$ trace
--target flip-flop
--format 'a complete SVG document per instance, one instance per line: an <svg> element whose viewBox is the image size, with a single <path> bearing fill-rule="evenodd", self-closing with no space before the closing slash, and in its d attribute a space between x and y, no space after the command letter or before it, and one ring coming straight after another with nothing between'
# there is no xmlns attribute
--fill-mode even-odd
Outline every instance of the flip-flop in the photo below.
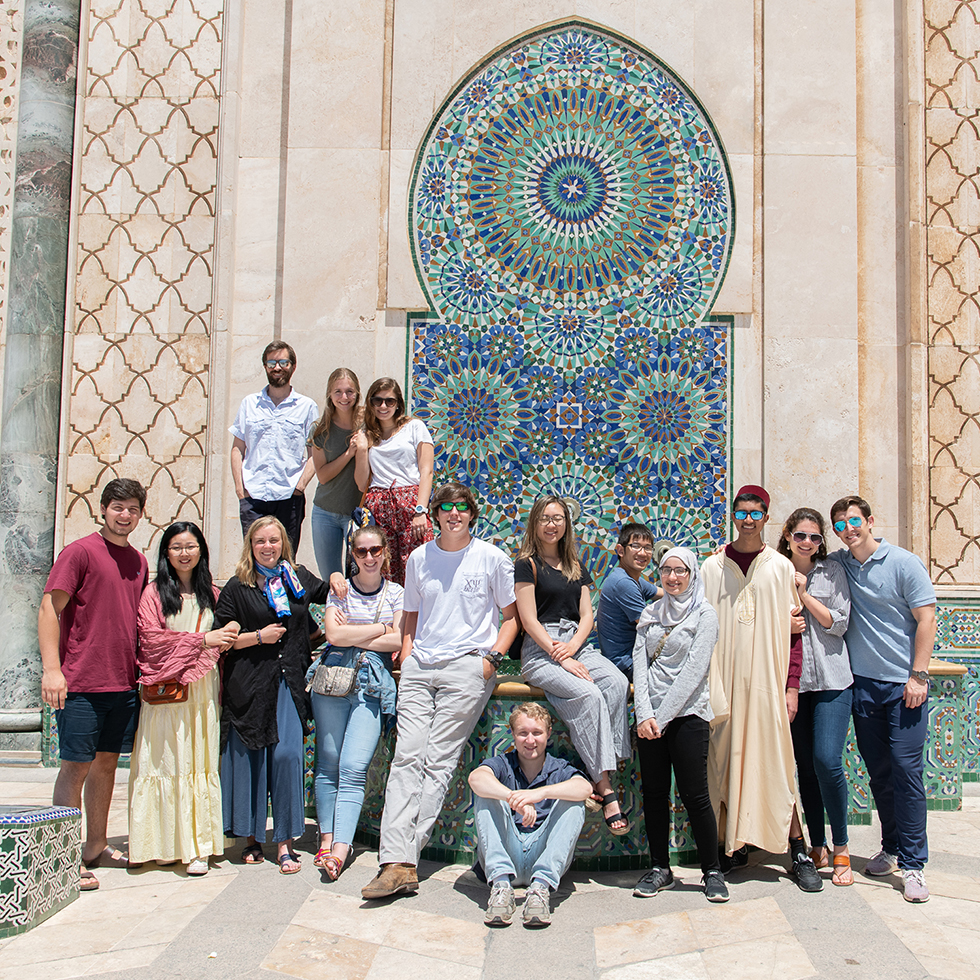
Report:
<svg viewBox="0 0 980 980"><path fill-rule="evenodd" d="M243 863L249 865L261 864L265 861L264 853L260 845L257 842L242 849L241 858Z"/></svg>
<svg viewBox="0 0 980 980"><path fill-rule="evenodd" d="M286 875L298 873L301 869L301 865L297 854L287 852L278 856L277 861L280 873ZM292 868L285 868L286 862L293 862L296 866Z"/></svg>
<svg viewBox="0 0 980 980"><path fill-rule="evenodd" d="M104 849L93 859L83 862L85 867L89 869L100 867L105 868L113 868L134 869L142 867L142 863L131 862L125 853L106 844Z"/></svg>
<svg viewBox="0 0 980 980"><path fill-rule="evenodd" d="M82 869L80 873L80 878L79 891L85 892L98 890L100 886L99 880L91 871Z"/></svg>
<svg viewBox="0 0 980 980"><path fill-rule="evenodd" d="M835 854L833 858L833 863L832 884L839 886L847 886L852 885L854 881L848 854Z"/></svg>

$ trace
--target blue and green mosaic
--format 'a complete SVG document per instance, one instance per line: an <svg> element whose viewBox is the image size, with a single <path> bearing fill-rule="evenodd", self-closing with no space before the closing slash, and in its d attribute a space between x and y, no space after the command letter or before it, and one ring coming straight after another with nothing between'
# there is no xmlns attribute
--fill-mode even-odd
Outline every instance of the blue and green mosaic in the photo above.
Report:
<svg viewBox="0 0 980 980"><path fill-rule="evenodd" d="M674 540L707 550L724 536L727 492L730 318L708 318L725 274L734 228L731 179L719 139L703 108L685 84L648 52L590 26L569 23L523 39L471 73L439 111L420 149L410 193L411 236L418 273L434 312L413 322L412 405L436 436L438 476L459 478L478 489L484 507L481 534L512 544L535 495L552 491L576 498L583 509L578 529L595 577L600 578L611 531L626 518L646 520Z"/></svg>

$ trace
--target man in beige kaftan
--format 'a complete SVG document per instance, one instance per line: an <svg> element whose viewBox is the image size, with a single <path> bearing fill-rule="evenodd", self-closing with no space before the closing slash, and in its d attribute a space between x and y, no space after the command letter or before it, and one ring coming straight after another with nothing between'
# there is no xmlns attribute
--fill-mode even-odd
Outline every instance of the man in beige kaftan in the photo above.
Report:
<svg viewBox="0 0 980 980"><path fill-rule="evenodd" d="M719 615L720 631L709 674L711 702L715 714L708 758L708 783L725 852L728 856L747 843L773 853L784 853L792 831L802 834L794 809L796 801L795 763L790 726L791 716L795 714L796 690L787 688L790 663L791 614L798 605L792 563L762 542L762 532L768 517L768 496L761 487L743 487L736 498L733 519L738 535L734 543L704 561L702 572L706 597ZM794 864L793 876L804 890L820 890L820 880L808 858L802 882Z"/></svg>

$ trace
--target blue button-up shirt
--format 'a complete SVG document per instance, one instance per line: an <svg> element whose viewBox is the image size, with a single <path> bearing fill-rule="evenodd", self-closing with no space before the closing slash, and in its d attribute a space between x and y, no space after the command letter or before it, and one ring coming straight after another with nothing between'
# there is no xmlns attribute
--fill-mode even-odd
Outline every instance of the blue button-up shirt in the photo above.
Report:
<svg viewBox="0 0 980 980"><path fill-rule="evenodd" d="M293 391L276 406L264 387L260 392L246 397L242 402L237 416L229 431L245 443L244 461L242 474L245 491L251 498L262 501L285 500L293 494L305 467L307 456L307 437L318 420L319 412L315 400Z"/></svg>

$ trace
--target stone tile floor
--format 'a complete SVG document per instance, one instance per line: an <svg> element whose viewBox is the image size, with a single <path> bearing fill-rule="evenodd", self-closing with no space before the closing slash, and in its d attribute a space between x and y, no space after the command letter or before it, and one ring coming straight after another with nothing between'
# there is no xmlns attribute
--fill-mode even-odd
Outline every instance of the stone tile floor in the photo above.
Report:
<svg viewBox="0 0 980 980"><path fill-rule="evenodd" d="M877 827L852 827L856 886L806 896L786 877L784 857L755 853L748 868L730 877L731 903L712 907L702 899L697 868L675 868L679 886L648 901L631 898L636 873L570 874L553 902L554 924L547 930L525 931L518 922L506 929L488 930L481 922L486 890L465 867L423 863L420 895L367 906L358 891L377 871L376 852L363 850L337 883L324 882L312 864L313 825L302 845L303 869L297 876L280 876L271 860L255 868L238 863L238 847L213 862L207 878L189 879L182 869L100 870L101 890L87 894L27 934L0 941L0 980L46 980L111 974L116 980L197 977L249 980L284 978L363 980L423 975L429 980L468 980L530 973L534 980L592 978L603 980L735 980L762 977L796 980L811 977L980 980L980 785L971 784L961 812L929 812L931 858L927 878L933 898L927 905L913 906L903 901L897 877L870 880L859 873L865 859L877 850ZM55 771L29 767L0 767L0 801L48 803ZM113 842L126 845L126 772L120 770L110 820Z"/></svg>

